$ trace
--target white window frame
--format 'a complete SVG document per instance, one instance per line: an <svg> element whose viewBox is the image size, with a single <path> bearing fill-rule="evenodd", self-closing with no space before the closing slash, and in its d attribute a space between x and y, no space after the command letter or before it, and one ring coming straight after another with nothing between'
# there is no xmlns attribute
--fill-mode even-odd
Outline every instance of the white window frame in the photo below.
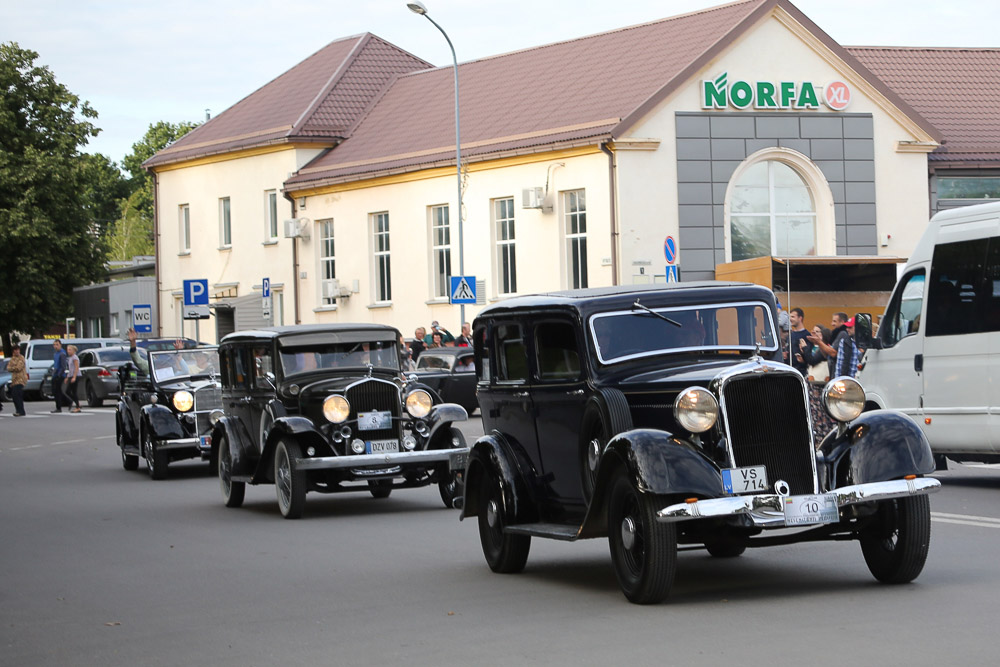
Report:
<svg viewBox="0 0 1000 667"><path fill-rule="evenodd" d="M191 250L190 209L189 204L183 204L178 206L179 242L179 254L190 254Z"/></svg>
<svg viewBox="0 0 1000 667"><path fill-rule="evenodd" d="M563 231L566 273L565 271L566 285L568 289L585 288L589 286L589 271L587 247L587 231L586 190L581 188L562 192L563 210ZM573 231L574 220L577 224L577 231ZM582 209L579 205L582 198Z"/></svg>
<svg viewBox="0 0 1000 667"><path fill-rule="evenodd" d="M278 194L277 190L273 189L264 191L264 210L265 232L265 243L277 243L279 236L278 208L277 204Z"/></svg>
<svg viewBox="0 0 1000 667"><path fill-rule="evenodd" d="M221 197L219 200L219 243L220 249L227 249L232 247L231 203L230 197Z"/></svg>
<svg viewBox="0 0 1000 667"><path fill-rule="evenodd" d="M517 293L516 236L516 221L514 201L513 197L496 198L491 201L493 228L494 251L493 255L494 273L494 281L497 296L509 296Z"/></svg>
<svg viewBox="0 0 1000 667"><path fill-rule="evenodd" d="M334 219L317 220L317 248L319 255L318 275L320 279L320 287L319 302L321 306L336 306L336 296L332 291L336 282L336 255Z"/></svg>
<svg viewBox="0 0 1000 667"><path fill-rule="evenodd" d="M371 272L373 303L380 305L391 303L392 298L391 289L391 262L389 213L385 211L369 214L369 221L372 256Z"/></svg>
<svg viewBox="0 0 1000 667"><path fill-rule="evenodd" d="M110 331L109 333L113 336L119 336L120 334L119 313L115 312L110 313Z"/></svg>
<svg viewBox="0 0 1000 667"><path fill-rule="evenodd" d="M756 152L747 157L734 172L727 187L724 203L724 230L726 262L732 262L731 201L735 187L747 169L761 162L770 161L782 162L794 170L809 189L813 197L815 220L816 256L837 256L836 233L833 196L828 183L820 168L805 155L787 148L771 147ZM773 254L775 247L774 221L772 211L772 231L771 240Z"/></svg>
<svg viewBox="0 0 1000 667"><path fill-rule="evenodd" d="M450 211L449 206L445 204L428 207L429 228L431 252L430 262L431 270L431 291L432 299L450 299L450 277L452 276Z"/></svg>

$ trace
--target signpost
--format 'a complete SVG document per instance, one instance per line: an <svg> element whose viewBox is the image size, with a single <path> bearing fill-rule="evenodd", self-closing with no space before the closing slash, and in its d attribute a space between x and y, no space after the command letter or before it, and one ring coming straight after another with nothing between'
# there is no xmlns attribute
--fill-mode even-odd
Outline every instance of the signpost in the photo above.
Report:
<svg viewBox="0 0 1000 667"><path fill-rule="evenodd" d="M209 319L209 305L208 282L207 279L183 280L183 320L195 319L195 339L200 341L200 332L199 319Z"/></svg>
<svg viewBox="0 0 1000 667"><path fill-rule="evenodd" d="M132 325L136 333L152 333L152 309L150 304L134 304L132 307L132 316L133 320Z"/></svg>
<svg viewBox="0 0 1000 667"><path fill-rule="evenodd" d="M475 276L450 276L450 300L451 304L475 304L477 299L476 296L476 283Z"/></svg>
<svg viewBox="0 0 1000 667"><path fill-rule="evenodd" d="M269 276L262 279L262 316L264 320L271 324L272 310L272 302Z"/></svg>
<svg viewBox="0 0 1000 667"><path fill-rule="evenodd" d="M664 248L665 259L667 263L666 268L666 283L679 282L679 267L675 264L678 249L676 241L673 237L668 235L665 239Z"/></svg>

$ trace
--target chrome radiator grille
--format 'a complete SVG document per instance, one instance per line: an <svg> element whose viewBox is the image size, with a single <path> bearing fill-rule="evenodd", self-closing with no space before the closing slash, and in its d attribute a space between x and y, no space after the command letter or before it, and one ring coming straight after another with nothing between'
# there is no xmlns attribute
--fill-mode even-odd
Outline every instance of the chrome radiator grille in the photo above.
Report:
<svg viewBox="0 0 1000 667"><path fill-rule="evenodd" d="M194 392L194 412L208 412L215 409L222 409L221 390L217 387L208 386L200 388Z"/></svg>
<svg viewBox="0 0 1000 667"><path fill-rule="evenodd" d="M359 412L382 411L389 411L393 418L393 426L389 429L372 430L360 432L359 437L368 440L400 438L400 424L399 419L401 410L399 390L395 384L379 380L366 380L349 388L346 393L346 397L351 406L350 419L356 420Z"/></svg>
<svg viewBox="0 0 1000 667"><path fill-rule="evenodd" d="M813 462L814 453L810 438L811 433L808 407L805 402L802 380L798 375L769 373L748 375L729 379L723 386L723 412L736 467L765 466L769 485L781 479L788 483L792 494L814 493Z"/></svg>

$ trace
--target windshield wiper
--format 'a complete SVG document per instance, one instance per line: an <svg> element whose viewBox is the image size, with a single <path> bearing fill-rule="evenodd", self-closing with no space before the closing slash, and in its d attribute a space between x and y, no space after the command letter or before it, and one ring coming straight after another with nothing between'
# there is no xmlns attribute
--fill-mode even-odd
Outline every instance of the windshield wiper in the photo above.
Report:
<svg viewBox="0 0 1000 667"><path fill-rule="evenodd" d="M681 323L660 314L641 304L638 298L637 298L633 305L633 307L641 310L675 326L680 328L684 326Z"/></svg>

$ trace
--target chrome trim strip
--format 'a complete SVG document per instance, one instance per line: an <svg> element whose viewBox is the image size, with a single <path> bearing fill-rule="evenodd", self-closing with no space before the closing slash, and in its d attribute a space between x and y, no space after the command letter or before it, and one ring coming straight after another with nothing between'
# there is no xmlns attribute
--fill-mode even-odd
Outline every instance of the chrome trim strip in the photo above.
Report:
<svg viewBox="0 0 1000 667"><path fill-rule="evenodd" d="M464 469L470 449L466 447L412 452L404 452L381 455L359 455L315 457L296 458L297 468L304 470L356 468L376 466L383 467L406 464L448 462L451 469Z"/></svg>
<svg viewBox="0 0 1000 667"><path fill-rule="evenodd" d="M156 448L164 450L175 449L179 449L189 447L193 447L200 448L200 438L186 438L182 439L178 439L161 441L156 441Z"/></svg>
<svg viewBox="0 0 1000 667"><path fill-rule="evenodd" d="M700 518L709 518L748 515L757 527L785 527L782 496L771 494L705 499L690 503L680 503L667 506L656 513L658 522L677 522ZM941 481L931 478L902 479L847 486L828 492L835 495L838 508L861 503L935 493L941 488Z"/></svg>

